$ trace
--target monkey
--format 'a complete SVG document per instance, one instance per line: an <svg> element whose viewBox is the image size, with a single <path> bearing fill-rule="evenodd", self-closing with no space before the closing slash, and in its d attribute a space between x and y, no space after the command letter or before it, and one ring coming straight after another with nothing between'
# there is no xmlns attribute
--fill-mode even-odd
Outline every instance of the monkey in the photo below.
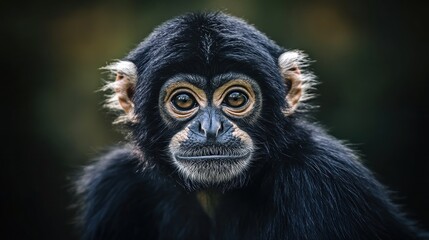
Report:
<svg viewBox="0 0 429 240"><path fill-rule="evenodd" d="M420 229L393 204L386 189L361 162L357 154L307 117L312 107L308 103L317 82L312 72L308 70L309 58L303 51L282 48L253 26L240 19L221 12L184 14L167 21L159 26L123 59L116 61L103 68L114 78L102 88L110 93L106 102L107 108L119 114L115 122L125 129L127 142L109 150L84 169L75 184L79 208L78 219L83 239L335 239L427 239L427 233Z"/></svg>

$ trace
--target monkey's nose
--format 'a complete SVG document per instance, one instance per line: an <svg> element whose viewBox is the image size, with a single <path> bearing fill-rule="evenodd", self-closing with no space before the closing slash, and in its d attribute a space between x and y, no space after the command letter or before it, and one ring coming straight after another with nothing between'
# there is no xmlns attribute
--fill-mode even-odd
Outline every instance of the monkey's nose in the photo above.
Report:
<svg viewBox="0 0 429 240"><path fill-rule="evenodd" d="M199 128L199 132L206 137L207 140L211 141L215 141L218 136L223 132L224 126L223 128L223 123L219 116L216 114L205 114L201 120L200 123Z"/></svg>

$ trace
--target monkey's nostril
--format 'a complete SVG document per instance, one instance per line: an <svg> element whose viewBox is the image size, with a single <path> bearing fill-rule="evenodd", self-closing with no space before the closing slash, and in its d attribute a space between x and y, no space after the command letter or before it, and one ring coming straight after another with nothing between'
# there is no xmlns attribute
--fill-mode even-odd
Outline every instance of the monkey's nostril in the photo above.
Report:
<svg viewBox="0 0 429 240"><path fill-rule="evenodd" d="M201 122L198 122L198 130L200 134L202 134L206 135L206 131L203 127Z"/></svg>
<svg viewBox="0 0 429 240"><path fill-rule="evenodd" d="M218 135L222 134L224 129L224 125L223 122L221 122L218 130L216 135L218 136Z"/></svg>

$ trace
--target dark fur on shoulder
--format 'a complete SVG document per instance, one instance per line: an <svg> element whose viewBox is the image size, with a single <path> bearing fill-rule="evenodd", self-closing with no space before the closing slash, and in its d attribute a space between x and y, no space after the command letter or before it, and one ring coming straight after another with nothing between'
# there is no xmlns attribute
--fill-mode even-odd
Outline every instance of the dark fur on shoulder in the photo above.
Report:
<svg viewBox="0 0 429 240"><path fill-rule="evenodd" d="M411 221L407 220L390 200L386 190L362 164L353 152L313 123L307 122L301 112L286 116L282 110L288 107L285 97L290 89L279 72L278 59L284 50L253 27L241 20L221 13L189 14L168 21L159 27L123 60L135 63L137 77L132 99L134 106L135 119L128 122L131 144L111 151L86 168L76 186L81 202L80 221L83 239L294 239L425 239ZM179 174L167 153L168 143L174 133L173 128L182 128L181 122L169 127L162 121L157 104L161 87L170 76L180 73L196 74L209 77L228 72L243 73L257 81L263 94L262 111L256 125L239 120L235 121L254 141L256 150L250 167L230 181L208 186L193 182ZM197 193L206 190L216 192L216 203L212 217L206 213L197 197Z"/></svg>

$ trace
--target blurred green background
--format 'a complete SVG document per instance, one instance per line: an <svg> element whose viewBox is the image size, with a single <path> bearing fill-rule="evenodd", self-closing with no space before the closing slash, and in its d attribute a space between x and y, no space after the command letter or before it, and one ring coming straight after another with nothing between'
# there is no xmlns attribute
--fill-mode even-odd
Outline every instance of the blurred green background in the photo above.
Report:
<svg viewBox="0 0 429 240"><path fill-rule="evenodd" d="M285 48L305 50L315 61L311 67L322 83L318 88L319 97L313 103L321 106L313 115L336 137L347 140L360 152L366 165L376 173L378 179L394 191L396 202L425 228L429 229L429 177L428 138L429 134L428 67L429 50L428 5L419 1L384 1L378 0L346 1L336 0L314 1L260 1L220 0L178 1L75 1L1 2L1 63L3 75L3 131L4 141L1 162L1 239L78 239L73 227L73 216L70 178L103 148L121 141L122 137L111 124L113 117L102 109L103 94L95 92L102 86L102 76L98 68L105 65L108 61L122 57L162 22L184 12L202 10L222 10L247 20Z"/></svg>

